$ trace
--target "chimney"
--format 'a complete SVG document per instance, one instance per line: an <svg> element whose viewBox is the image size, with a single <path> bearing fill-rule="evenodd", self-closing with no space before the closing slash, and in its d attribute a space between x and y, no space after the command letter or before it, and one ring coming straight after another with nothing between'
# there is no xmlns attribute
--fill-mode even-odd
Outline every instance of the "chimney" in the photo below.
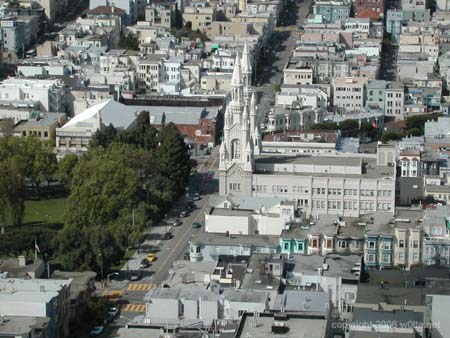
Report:
<svg viewBox="0 0 450 338"><path fill-rule="evenodd" d="M23 256L18 256L18 258L19 266L24 267L27 265L26 258L26 257L22 255Z"/></svg>

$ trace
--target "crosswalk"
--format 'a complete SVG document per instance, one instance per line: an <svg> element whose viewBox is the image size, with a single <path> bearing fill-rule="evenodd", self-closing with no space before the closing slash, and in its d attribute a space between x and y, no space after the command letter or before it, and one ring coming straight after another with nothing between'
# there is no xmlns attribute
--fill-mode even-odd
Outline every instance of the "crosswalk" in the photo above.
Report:
<svg viewBox="0 0 450 338"><path fill-rule="evenodd" d="M148 283L131 283L129 284L128 285L127 290L132 291L148 291L152 289L157 287L159 285Z"/></svg>
<svg viewBox="0 0 450 338"><path fill-rule="evenodd" d="M146 305L144 304L123 304L120 309L122 313L123 312L145 312L146 310Z"/></svg>

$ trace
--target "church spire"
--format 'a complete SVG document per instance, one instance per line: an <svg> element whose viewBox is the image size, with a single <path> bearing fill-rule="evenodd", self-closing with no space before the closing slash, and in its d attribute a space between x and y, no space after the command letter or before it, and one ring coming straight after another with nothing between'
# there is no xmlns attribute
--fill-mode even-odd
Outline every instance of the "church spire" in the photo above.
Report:
<svg viewBox="0 0 450 338"><path fill-rule="evenodd" d="M256 111L256 97L255 92L253 92L251 97L250 104L250 129L253 133L253 131L256 125L257 112Z"/></svg>
<svg viewBox="0 0 450 338"><path fill-rule="evenodd" d="M242 85L242 78L241 65L239 55L239 54L237 51L235 61L233 73L232 77L231 82L232 87Z"/></svg>
<svg viewBox="0 0 450 338"><path fill-rule="evenodd" d="M251 84L252 66L250 60L249 50L248 47L247 42L245 42L244 48L242 56L242 72L244 79L244 84L248 86L252 85Z"/></svg>

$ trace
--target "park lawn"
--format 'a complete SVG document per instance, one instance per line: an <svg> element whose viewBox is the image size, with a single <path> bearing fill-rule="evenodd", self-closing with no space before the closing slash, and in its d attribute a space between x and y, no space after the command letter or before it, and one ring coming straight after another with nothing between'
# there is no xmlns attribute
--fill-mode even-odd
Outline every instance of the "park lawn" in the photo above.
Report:
<svg viewBox="0 0 450 338"><path fill-rule="evenodd" d="M63 225L64 221L64 215L67 208L68 198L55 198L53 199L29 200L25 200L25 212L23 224L25 226L45 226L57 230L61 229Z"/></svg>

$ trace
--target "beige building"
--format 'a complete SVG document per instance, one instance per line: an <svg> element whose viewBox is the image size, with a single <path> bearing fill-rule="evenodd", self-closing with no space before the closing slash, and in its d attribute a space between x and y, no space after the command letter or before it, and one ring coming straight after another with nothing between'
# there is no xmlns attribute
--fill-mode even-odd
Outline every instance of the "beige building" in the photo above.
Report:
<svg viewBox="0 0 450 338"><path fill-rule="evenodd" d="M422 209L402 208L397 208L397 216L395 220L395 226L394 231L395 237L393 262L394 266L408 270L410 270L412 266L421 262L421 224L418 220L422 218Z"/></svg>
<svg viewBox="0 0 450 338"><path fill-rule="evenodd" d="M150 23L151 27L161 27L170 28L174 25L175 21L176 7L176 3L164 4L155 4L155 3L145 8L145 21Z"/></svg>
<svg viewBox="0 0 450 338"><path fill-rule="evenodd" d="M391 82L387 84L385 91L385 116L392 116L398 119L402 119L404 116L404 86L402 82Z"/></svg>
<svg viewBox="0 0 450 338"><path fill-rule="evenodd" d="M231 89L230 82L231 78L231 74L227 73L218 73L210 72L212 73L202 74L201 79L201 89L209 91L223 91L227 92Z"/></svg>
<svg viewBox="0 0 450 338"><path fill-rule="evenodd" d="M333 104L336 108L341 109L345 111L359 111L364 109L364 94L365 86L368 80L367 78L355 77L347 77L343 78L337 78L333 79L332 83L333 95Z"/></svg>
<svg viewBox="0 0 450 338"><path fill-rule="evenodd" d="M312 67L294 63L289 62L286 66L284 70L283 76L283 80L284 84L291 85L309 85L313 84L313 78L314 76Z"/></svg>
<svg viewBox="0 0 450 338"><path fill-rule="evenodd" d="M215 18L215 10L213 7L209 7L205 5L204 7L198 6L189 6L185 7L184 12L182 15L183 22L183 26L186 26L190 21L192 30L199 30L203 31L210 25L211 25Z"/></svg>
<svg viewBox="0 0 450 338"><path fill-rule="evenodd" d="M241 36L245 36L249 34L251 30L251 26L247 23L235 22L231 21L225 22L220 22L216 21L211 23L207 28L205 32L207 36L210 40L214 40L218 35L228 35Z"/></svg>
<svg viewBox="0 0 450 338"><path fill-rule="evenodd" d="M146 93L154 91L159 91L159 86L161 73L162 61L162 55L152 55L150 54L145 56L145 58L139 61L138 72L137 88L138 92L142 93Z"/></svg>
<svg viewBox="0 0 450 338"><path fill-rule="evenodd" d="M66 121L66 114L62 113L47 113L33 112L28 120L20 123L14 128L14 132L23 136L34 136L40 139L45 140L54 141L56 137L56 129L64 125Z"/></svg>

